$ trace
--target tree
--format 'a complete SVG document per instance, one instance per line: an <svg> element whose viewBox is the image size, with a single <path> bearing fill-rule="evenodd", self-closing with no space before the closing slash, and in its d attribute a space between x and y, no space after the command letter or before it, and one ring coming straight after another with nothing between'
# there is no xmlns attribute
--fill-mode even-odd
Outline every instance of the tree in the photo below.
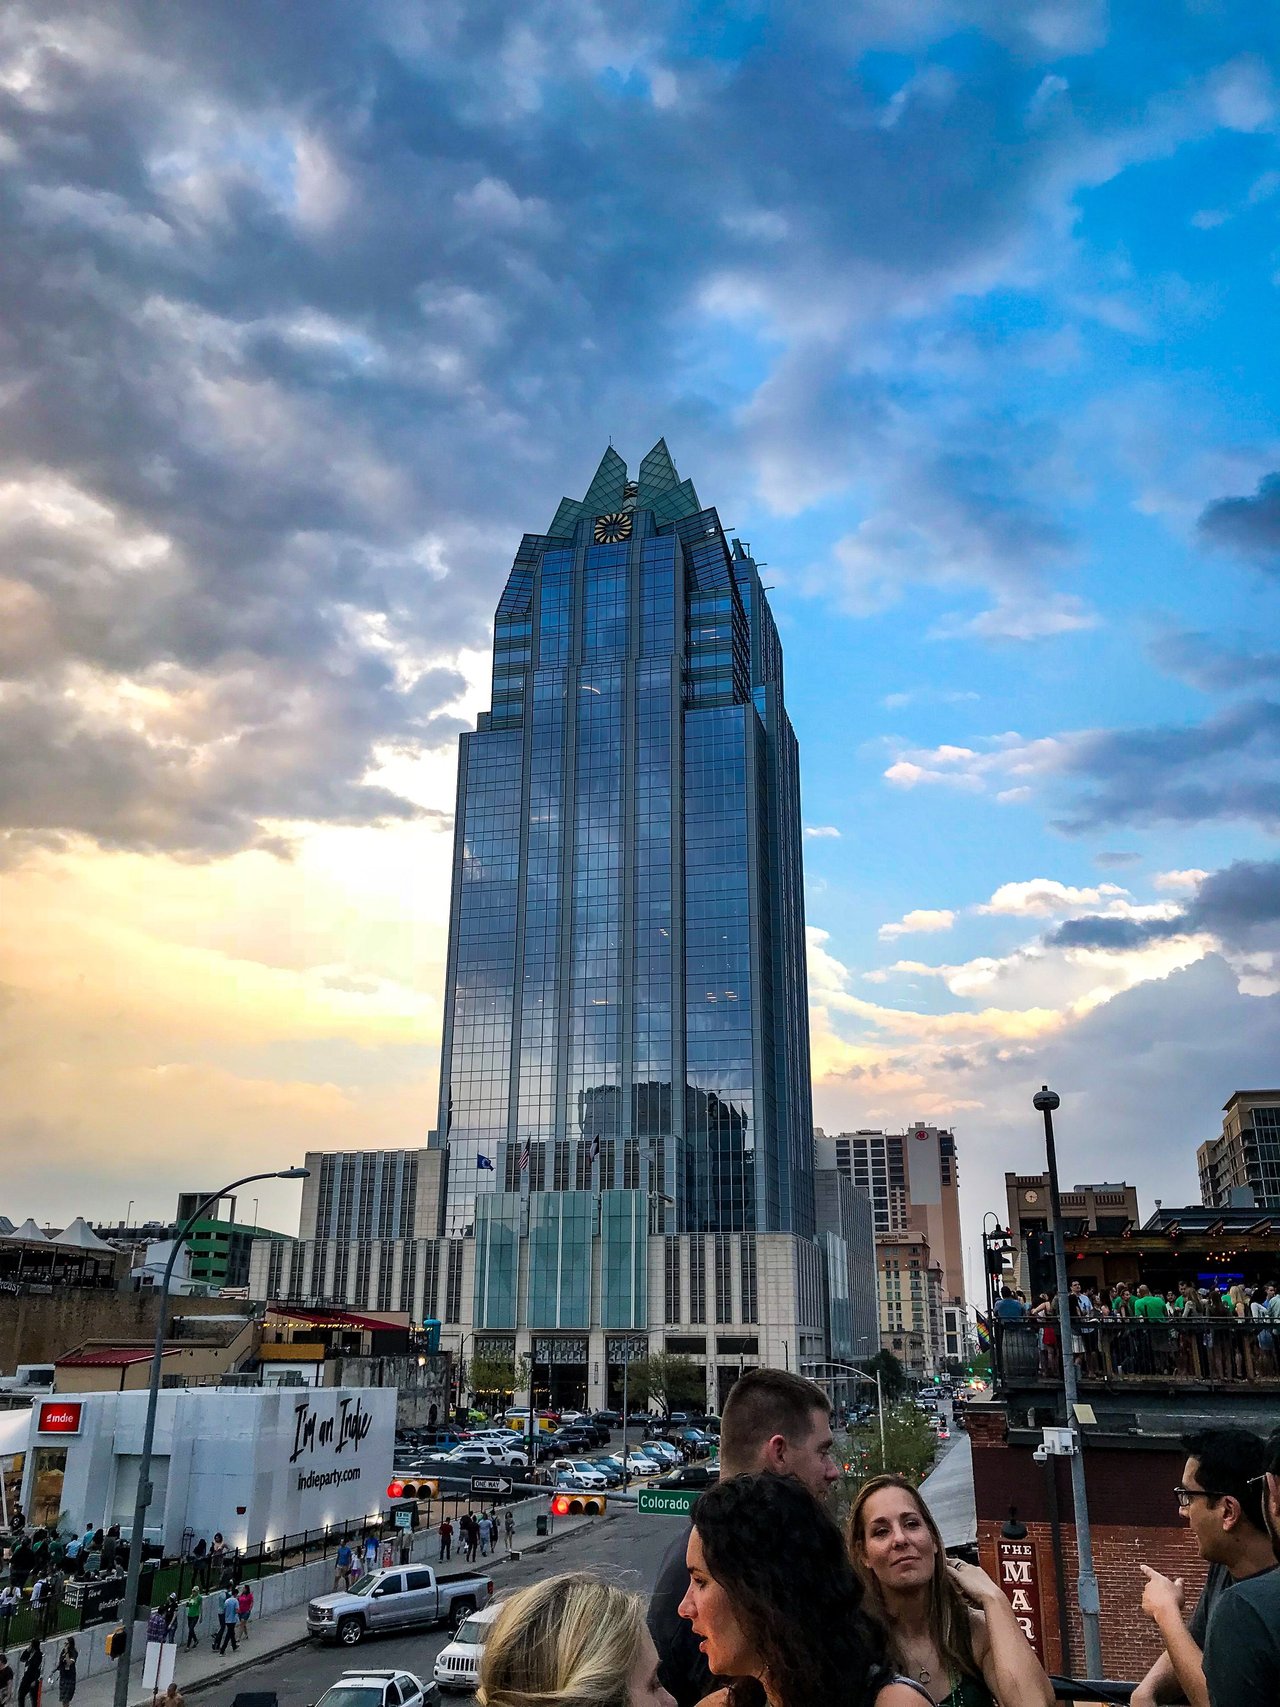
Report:
<svg viewBox="0 0 1280 1707"><path fill-rule="evenodd" d="M937 1441L931 1419L911 1402L885 1407L884 1447L882 1455L879 1418L872 1417L849 1433L841 1443L844 1449L842 1482L837 1489L837 1501L847 1509L863 1482L884 1470L902 1475L916 1485L928 1474L936 1455Z"/></svg>
<svg viewBox="0 0 1280 1707"><path fill-rule="evenodd" d="M673 1409L700 1402L705 1394L705 1377L703 1372L689 1357L676 1353L654 1352L643 1358L632 1361L629 1366L629 1390L639 1404L646 1404L652 1399L658 1402L667 1417Z"/></svg>
<svg viewBox="0 0 1280 1707"><path fill-rule="evenodd" d="M494 1352L480 1352L472 1356L466 1378L466 1384L473 1397L498 1401L512 1397L516 1388L527 1386L530 1372L530 1361L526 1353L517 1358L510 1353ZM500 1408L495 1402L492 1409Z"/></svg>
<svg viewBox="0 0 1280 1707"><path fill-rule="evenodd" d="M883 1349L874 1356L859 1365L863 1372L873 1377L879 1372L882 1392L886 1401L896 1400L906 1393L908 1386L906 1374L901 1361L888 1349Z"/></svg>

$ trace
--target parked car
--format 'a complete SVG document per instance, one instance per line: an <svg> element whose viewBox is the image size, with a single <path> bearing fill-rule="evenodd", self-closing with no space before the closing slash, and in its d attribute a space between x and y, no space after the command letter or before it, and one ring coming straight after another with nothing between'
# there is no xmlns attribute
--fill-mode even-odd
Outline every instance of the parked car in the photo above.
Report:
<svg viewBox="0 0 1280 1707"><path fill-rule="evenodd" d="M499 1610L499 1606L491 1605L477 1612L458 1627L451 1642L441 1650L434 1663L433 1677L440 1690L473 1693L478 1683L478 1672L483 1646Z"/></svg>
<svg viewBox="0 0 1280 1707"><path fill-rule="evenodd" d="M607 1429L614 1429L622 1426L622 1419L620 1413L610 1410L600 1410L591 1416L590 1421Z"/></svg>
<svg viewBox="0 0 1280 1707"><path fill-rule="evenodd" d="M439 1690L435 1682L425 1683L413 1673L389 1669L367 1669L345 1672L321 1696L315 1707L431 1707L439 1701Z"/></svg>
<svg viewBox="0 0 1280 1707"><path fill-rule="evenodd" d="M493 1592L492 1580L468 1573L440 1579L429 1565L378 1569L366 1574L348 1590L319 1596L308 1603L306 1624L309 1635L352 1647L371 1634L393 1629L426 1627L442 1623L456 1624L488 1604Z"/></svg>
<svg viewBox="0 0 1280 1707"><path fill-rule="evenodd" d="M576 1464L561 1461L554 1469L554 1488L579 1491L607 1491L608 1484L604 1475L594 1469L580 1470Z"/></svg>
<svg viewBox="0 0 1280 1707"><path fill-rule="evenodd" d="M671 1467L679 1463L679 1453L673 1443L660 1438L645 1442L642 1449L644 1456L655 1459L664 1467Z"/></svg>
<svg viewBox="0 0 1280 1707"><path fill-rule="evenodd" d="M627 1426L646 1426L656 1420L652 1412L645 1409L637 1409L629 1413L626 1419Z"/></svg>
<svg viewBox="0 0 1280 1707"><path fill-rule="evenodd" d="M660 1478L658 1485L663 1488L682 1488L705 1489L719 1480L718 1466L714 1470L707 1464L692 1464L683 1466Z"/></svg>
<svg viewBox="0 0 1280 1707"><path fill-rule="evenodd" d="M592 1467L604 1476L609 1487L616 1487L622 1484L624 1477L623 1462L619 1455L599 1456L589 1461Z"/></svg>
<svg viewBox="0 0 1280 1707"><path fill-rule="evenodd" d="M599 1444L594 1433L578 1427L562 1427L548 1437L558 1456L568 1456L572 1454L590 1451Z"/></svg>
<svg viewBox="0 0 1280 1707"><path fill-rule="evenodd" d="M453 1465L491 1466L495 1468L527 1468L528 1456L525 1451L483 1442L467 1442L453 1450L447 1457Z"/></svg>
<svg viewBox="0 0 1280 1707"><path fill-rule="evenodd" d="M628 1453L629 1473L634 1476L657 1475L668 1467L664 1461L637 1450Z"/></svg>

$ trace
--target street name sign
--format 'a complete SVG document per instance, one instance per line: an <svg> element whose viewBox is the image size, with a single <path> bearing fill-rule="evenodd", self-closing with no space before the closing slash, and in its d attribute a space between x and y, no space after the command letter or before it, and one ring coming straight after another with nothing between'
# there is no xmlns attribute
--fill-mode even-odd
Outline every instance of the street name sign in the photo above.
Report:
<svg viewBox="0 0 1280 1707"><path fill-rule="evenodd" d="M515 1478L499 1475L473 1475L470 1481L472 1495L509 1495L515 1487Z"/></svg>
<svg viewBox="0 0 1280 1707"><path fill-rule="evenodd" d="M644 1514L688 1515L702 1490L694 1489L668 1489L646 1488L637 1493L637 1511Z"/></svg>

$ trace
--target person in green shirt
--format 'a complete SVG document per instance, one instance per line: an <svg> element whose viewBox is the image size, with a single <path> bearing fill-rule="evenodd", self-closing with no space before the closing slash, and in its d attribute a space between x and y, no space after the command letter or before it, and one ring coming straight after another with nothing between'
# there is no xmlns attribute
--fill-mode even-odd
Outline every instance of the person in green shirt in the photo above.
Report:
<svg viewBox="0 0 1280 1707"><path fill-rule="evenodd" d="M186 1605L186 1614L188 1629L186 1648L198 1647L199 1643L197 1632L203 1608L203 1597L199 1586L193 1586Z"/></svg>
<svg viewBox="0 0 1280 1707"><path fill-rule="evenodd" d="M1140 1373L1166 1373L1170 1348L1167 1342L1168 1336L1160 1334L1153 1326L1145 1332L1140 1350ZM1148 1324L1163 1323L1168 1320L1168 1310L1163 1296L1153 1292L1146 1284L1140 1284L1133 1302L1134 1316Z"/></svg>
<svg viewBox="0 0 1280 1707"><path fill-rule="evenodd" d="M1149 1321L1167 1321L1168 1311L1164 1298L1158 1294L1153 1294L1145 1284L1140 1284L1134 1304L1135 1315Z"/></svg>

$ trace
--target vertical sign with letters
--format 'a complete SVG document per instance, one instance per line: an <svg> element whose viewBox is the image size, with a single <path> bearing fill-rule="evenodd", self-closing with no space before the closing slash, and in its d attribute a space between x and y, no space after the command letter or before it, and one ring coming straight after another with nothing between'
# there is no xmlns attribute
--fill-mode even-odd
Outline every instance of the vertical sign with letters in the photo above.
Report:
<svg viewBox="0 0 1280 1707"><path fill-rule="evenodd" d="M998 1574L999 1585L1010 1602L1019 1625L1042 1663L1047 1666L1044 1644L1040 1594L1038 1557L1034 1544L1029 1540L1013 1541L1002 1538L997 1539Z"/></svg>

